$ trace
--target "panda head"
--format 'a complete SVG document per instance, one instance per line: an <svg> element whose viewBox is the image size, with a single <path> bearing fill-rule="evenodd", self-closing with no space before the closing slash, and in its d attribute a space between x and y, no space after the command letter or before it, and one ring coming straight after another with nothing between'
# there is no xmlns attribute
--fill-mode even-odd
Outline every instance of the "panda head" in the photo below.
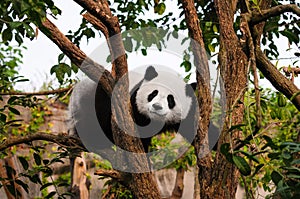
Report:
<svg viewBox="0 0 300 199"><path fill-rule="evenodd" d="M161 71L157 72L153 66L149 66L146 70L144 78L136 94L136 103L139 113L144 115L152 120L159 121L169 124L179 123L187 117L191 109L194 96L194 92L191 86L183 81L177 74L171 73L167 71Z"/></svg>

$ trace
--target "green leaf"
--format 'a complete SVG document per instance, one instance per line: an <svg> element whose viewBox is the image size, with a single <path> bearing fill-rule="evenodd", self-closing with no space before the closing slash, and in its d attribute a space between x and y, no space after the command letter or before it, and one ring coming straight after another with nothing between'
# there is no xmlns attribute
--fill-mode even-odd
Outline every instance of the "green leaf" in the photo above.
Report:
<svg viewBox="0 0 300 199"><path fill-rule="evenodd" d="M145 56L147 55L147 50L143 48L144 49L141 49L142 54Z"/></svg>
<svg viewBox="0 0 300 199"><path fill-rule="evenodd" d="M12 33L12 32L10 28L5 29L2 33L2 39L4 43L8 41L11 41L13 36Z"/></svg>
<svg viewBox="0 0 300 199"><path fill-rule="evenodd" d="M220 150L222 154L226 156L229 152L230 148L230 144L229 143L225 143L221 145Z"/></svg>
<svg viewBox="0 0 300 199"><path fill-rule="evenodd" d="M279 107L285 107L287 103L286 98L282 95L284 94L278 93L277 99L277 103Z"/></svg>
<svg viewBox="0 0 300 199"><path fill-rule="evenodd" d="M126 51L131 52L133 51L133 46L132 39L128 37L126 37L124 41L124 47Z"/></svg>
<svg viewBox="0 0 300 199"><path fill-rule="evenodd" d="M255 3L253 4L257 6L258 5L258 1L256 0L252 0L253 3Z"/></svg>
<svg viewBox="0 0 300 199"><path fill-rule="evenodd" d="M277 185L278 185L278 184L283 178L283 177L279 172L275 171L274 170L271 174L271 178L273 182Z"/></svg>
<svg viewBox="0 0 300 199"><path fill-rule="evenodd" d="M233 159L234 164L237 166L237 167L242 175L247 176L251 174L251 169L249 165L245 159L239 156L235 156L234 154Z"/></svg>
<svg viewBox="0 0 300 199"><path fill-rule="evenodd" d="M56 71L58 67L58 65L56 65L52 66L52 68L50 69L50 73L51 75L56 72Z"/></svg>
<svg viewBox="0 0 300 199"><path fill-rule="evenodd" d="M265 164L260 164L256 166L255 169L255 170L252 176L256 175L259 171L264 165Z"/></svg>
<svg viewBox="0 0 300 199"><path fill-rule="evenodd" d="M254 162L259 163L259 161L257 157L255 157L255 155L245 151L237 150L239 151L235 151L235 153L239 153L237 152L241 153L251 160L256 161Z"/></svg>
<svg viewBox="0 0 300 199"><path fill-rule="evenodd" d="M189 72L191 70L191 66L192 66L190 62L188 61L183 61L180 66L182 67L182 66L185 68L185 72Z"/></svg>
<svg viewBox="0 0 300 199"><path fill-rule="evenodd" d="M292 157L290 153L288 151L284 150L281 155L282 157L283 158L288 160L289 159Z"/></svg>
<svg viewBox="0 0 300 199"><path fill-rule="evenodd" d="M208 44L208 48L210 51L211 52L215 52L215 48L212 44Z"/></svg>
<svg viewBox="0 0 300 199"><path fill-rule="evenodd" d="M58 59L59 64L60 63L64 57L65 55L66 54L63 53L59 54Z"/></svg>
<svg viewBox="0 0 300 199"><path fill-rule="evenodd" d="M30 38L31 38L31 39L35 37L35 32L33 28L29 25L25 23L24 22L24 27L26 31L26 35Z"/></svg>
<svg viewBox="0 0 300 199"><path fill-rule="evenodd" d="M17 180L14 181L21 186L22 186L23 189L28 193L29 193L29 188L28 190L29 186L27 184L22 181L17 179Z"/></svg>
<svg viewBox="0 0 300 199"><path fill-rule="evenodd" d="M54 191L50 192L46 197L45 195L45 199L49 199L53 197L56 193L56 191Z"/></svg>
<svg viewBox="0 0 300 199"><path fill-rule="evenodd" d="M213 25L213 30L216 34L218 31L218 29L216 25Z"/></svg>
<svg viewBox="0 0 300 199"><path fill-rule="evenodd" d="M8 107L9 110L13 113L17 115L20 115L20 112L16 109L12 107Z"/></svg>
<svg viewBox="0 0 300 199"><path fill-rule="evenodd" d="M12 103L20 98L16 96L12 96L12 98L11 96L7 102L7 104L12 105L14 104Z"/></svg>
<svg viewBox="0 0 300 199"><path fill-rule="evenodd" d="M74 63L71 63L71 68L75 74L76 73L77 73L79 69L78 68Z"/></svg>
<svg viewBox="0 0 300 199"><path fill-rule="evenodd" d="M71 72L72 72L71 68L68 64L62 63L60 63L59 66L61 71L66 74L70 77L71 76Z"/></svg>
<svg viewBox="0 0 300 199"><path fill-rule="evenodd" d="M176 39L178 39L178 32L177 31L173 31L172 34L172 36Z"/></svg>
<svg viewBox="0 0 300 199"><path fill-rule="evenodd" d="M299 42L299 39L297 35L287 29L283 30L285 31L280 31L280 32L283 36L287 37L290 43L292 44L294 42L296 44L300 43Z"/></svg>
<svg viewBox="0 0 300 199"><path fill-rule="evenodd" d="M33 154L35 162L37 165L41 165L42 161L40 155L36 153Z"/></svg>
<svg viewBox="0 0 300 199"><path fill-rule="evenodd" d="M4 114L0 112L0 121L4 123L6 122L7 116Z"/></svg>
<svg viewBox="0 0 300 199"><path fill-rule="evenodd" d="M23 23L18 21L14 22L9 22L9 27L10 25L11 29L15 29L22 25L23 25Z"/></svg>
<svg viewBox="0 0 300 199"><path fill-rule="evenodd" d="M18 158L24 170L28 170L29 166L28 162L24 157L20 156Z"/></svg>
<svg viewBox="0 0 300 199"><path fill-rule="evenodd" d="M40 187L40 191L41 191L46 188L53 185L55 183L47 183L45 184Z"/></svg>
<svg viewBox="0 0 300 199"><path fill-rule="evenodd" d="M158 5L154 6L154 12L159 14L160 15L161 15L165 12L166 6L164 3L159 3Z"/></svg>

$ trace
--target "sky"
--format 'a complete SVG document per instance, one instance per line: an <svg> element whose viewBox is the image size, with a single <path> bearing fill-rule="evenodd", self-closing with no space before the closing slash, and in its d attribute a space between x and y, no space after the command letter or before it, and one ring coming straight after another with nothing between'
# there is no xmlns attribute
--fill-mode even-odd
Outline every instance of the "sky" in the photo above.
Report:
<svg viewBox="0 0 300 199"><path fill-rule="evenodd" d="M50 75L50 70L53 65L57 64L57 57L61 52L58 47L40 32L37 38L32 41L28 39L25 40L25 45L28 49L22 53L24 57L23 63L20 67L20 74L29 79L31 81L16 85L17 89L28 91L38 91L45 82L52 82L53 87L59 86L57 82L54 75ZM65 1L55 0L56 5L62 10L62 15L57 17L58 20L50 19L65 35L69 29L76 30L80 25L82 18L80 14L81 8L77 4L72 1ZM134 53L136 54L131 53L128 60L129 69L132 69L137 66L154 64L172 66L182 62L182 57L167 52L159 57L155 50L148 51L148 56L143 56L140 54ZM107 46L103 38L98 38L92 39L87 44L85 39L82 40L81 49L89 56L90 56L96 60L98 55L102 53L100 49ZM289 57L294 57L293 50L289 51L285 51L288 47L288 41L284 37L277 41L280 51L280 57L284 58ZM292 62L289 60L283 59L278 62L278 66L286 66ZM272 87L270 83L266 80L260 80L260 84L264 87ZM173 10L176 9L176 4L173 0L174 5L167 5L167 9ZM177 72L185 76L183 69L178 67ZM300 78L295 78L295 82L298 87L300 87ZM211 76L214 78L216 73L213 71ZM275 63L276 59L272 62ZM293 45L292 48L296 48ZM169 50L173 50L174 48Z"/></svg>

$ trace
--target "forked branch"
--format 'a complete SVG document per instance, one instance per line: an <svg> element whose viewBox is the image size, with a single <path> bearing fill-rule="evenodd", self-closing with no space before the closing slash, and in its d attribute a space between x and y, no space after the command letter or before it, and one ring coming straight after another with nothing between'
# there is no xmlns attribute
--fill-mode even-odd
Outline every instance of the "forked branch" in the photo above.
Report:
<svg viewBox="0 0 300 199"><path fill-rule="evenodd" d="M297 95L300 91L295 84L278 71L276 67L272 64L261 50L260 47L256 46L255 55L256 53L257 66L259 69L263 74L271 83L277 90L284 94L287 98L291 99L292 97L292 102L299 111L300 109L300 96L299 94Z"/></svg>
<svg viewBox="0 0 300 199"><path fill-rule="evenodd" d="M49 19L45 19L45 20L39 28L49 39L59 47L61 51L69 57L73 63L77 66L88 76L95 81L99 81L105 91L109 94L112 92L112 88L114 84L114 79L111 75L109 71L108 71L102 66L98 64L92 60L82 51L67 38Z"/></svg>
<svg viewBox="0 0 300 199"><path fill-rule="evenodd" d="M31 143L29 142L40 140L52 142L57 144L63 147L69 148L80 149L85 151L86 150L82 144L81 146L81 142L79 138L71 136L67 136L67 135L62 133L57 135L41 132L37 133L36 133L18 137L13 138L9 138L0 144L0 151L2 151L12 146L13 146L25 143Z"/></svg>
<svg viewBox="0 0 300 199"><path fill-rule="evenodd" d="M270 18L273 17L278 16L286 12L291 12L297 15L298 16L300 16L300 9L297 5L291 4L287 4L289 5L281 5L274 7L271 8L266 10L262 10L261 12L253 13L252 17L251 18L251 24L257 24L261 22L265 21Z"/></svg>

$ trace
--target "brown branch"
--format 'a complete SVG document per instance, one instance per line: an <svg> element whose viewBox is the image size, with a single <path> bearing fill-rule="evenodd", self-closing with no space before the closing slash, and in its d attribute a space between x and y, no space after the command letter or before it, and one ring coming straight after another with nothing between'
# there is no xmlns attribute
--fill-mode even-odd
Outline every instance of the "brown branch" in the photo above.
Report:
<svg viewBox="0 0 300 199"><path fill-rule="evenodd" d="M291 79L292 82L294 82L295 75L299 75L300 73L300 68L285 67L283 67L283 71L287 77L292 76Z"/></svg>
<svg viewBox="0 0 300 199"><path fill-rule="evenodd" d="M70 87L57 89L55 90L48 91L32 92L21 92L15 91L0 93L0 95L32 95L36 96L41 95L49 95L63 93L68 91L72 89L73 88L71 85Z"/></svg>
<svg viewBox="0 0 300 199"><path fill-rule="evenodd" d="M124 181L123 177L122 177L121 173L115 170L107 170L103 169L99 169L95 171L94 175L103 176L105 177L109 177L116 180L116 181L120 182Z"/></svg>
<svg viewBox="0 0 300 199"><path fill-rule="evenodd" d="M118 89L114 89L114 93L119 97L114 98L112 102L113 104L117 105L112 108L112 116L111 121L113 137L115 144L128 151L139 153L143 153L143 148L140 139L137 137L132 137L127 134L130 133L136 133L131 115L130 98L128 91L128 79L127 75L128 71L127 62L121 34L121 29L119 25L118 18L112 15L109 8L107 0L101 0L97 2L90 0L73 0L84 8L106 26L109 36L109 42L113 66L111 74L112 74L116 81L122 80ZM157 185L152 174L153 173L132 173L129 180L124 180L137 198L161 198L158 189ZM143 170L148 167L146 155L141 156L130 156L127 161L131 163L133 168L139 171ZM124 124L124 128L126 132L120 128L119 124Z"/></svg>
<svg viewBox="0 0 300 199"><path fill-rule="evenodd" d="M112 50L112 46L110 42L110 38L108 28L99 20L94 16L87 12L88 13L83 14L83 17L88 21L97 29L101 31L104 35L106 39L110 52L111 56L112 56L113 54ZM111 73L113 77L116 77L115 70L115 62L112 62L112 69ZM114 57L110 57L113 59L111 60L115 60L115 58Z"/></svg>
<svg viewBox="0 0 300 199"><path fill-rule="evenodd" d="M256 61L255 52L255 48L253 39L251 33L248 22L247 15L243 14L242 13L241 25L240 25L242 33L246 36L246 41L250 52L250 56L248 64L249 64L252 70L254 79L255 96L256 104L256 113L255 113L257 121L256 126L256 127L260 128L261 126L262 119L261 110L260 95L258 79Z"/></svg>
<svg viewBox="0 0 300 199"><path fill-rule="evenodd" d="M84 19L85 19L89 22L99 30L103 33L107 40L109 37L109 32L107 27L99 20L95 17L89 13L88 12L82 15Z"/></svg>
<svg viewBox="0 0 300 199"><path fill-rule="evenodd" d="M121 78L125 75L126 75L128 71L127 62L125 54L125 51L122 40L121 29L119 25L118 19L117 17L112 15L109 8L108 2L105 0L103 0L96 2L92 0L73 0L77 3L87 10L87 11L103 23L106 27L108 31L110 48L113 65L113 67L111 73L116 79L117 80Z"/></svg>
<svg viewBox="0 0 300 199"><path fill-rule="evenodd" d="M173 188L172 194L170 198L171 199L181 199L183 194L184 184L184 178L185 170L183 168L179 168L176 172L176 177L174 189Z"/></svg>
<svg viewBox="0 0 300 199"><path fill-rule="evenodd" d="M199 25L199 21L196 10L194 5L194 1L186 0L182 1L183 8L185 12L185 17L189 33L192 39L191 44L194 57L195 63L194 63L197 69L198 98L198 102L200 106L199 105L200 118L202 118L201 124L199 124L202 128L198 134L195 139L195 144L201 144L200 141L206 145L205 140L208 128L210 114L212 107L211 95L210 88L210 78L209 67L203 40L202 32Z"/></svg>
<svg viewBox="0 0 300 199"><path fill-rule="evenodd" d="M199 176L203 177L201 181L201 187L205 190L207 186L209 186L211 179L211 170L212 165L211 158L211 153L209 153L208 134L208 129L210 118L210 114L212 110L212 103L210 85L210 74L209 69L208 60L203 39L202 31L200 28L199 21L196 9L194 5L194 0L182 0L182 5L184 10L186 23L188 28L189 34L192 40L191 45L194 57L194 64L197 69L196 74L198 89L198 98L197 96L199 107L199 118L196 118L196 122L198 123L198 127L196 136L193 142L195 149L196 154L204 153L209 154L202 158L197 155L197 163L199 170ZM205 147L203 150L203 146Z"/></svg>
<svg viewBox="0 0 300 199"><path fill-rule="evenodd" d="M270 18L273 17L277 16L286 12L291 12L297 15L298 16L300 16L300 10L298 6L294 4L289 4L287 5L281 5L274 7L271 8L266 10L262 10L261 12L253 13L252 18L251 16L251 21L250 21L252 25L258 24L259 23L265 21Z"/></svg>
<svg viewBox="0 0 300 199"><path fill-rule="evenodd" d="M298 110L300 110L300 94L299 96L300 91L294 83L286 78L283 74L280 73L277 69L270 61L262 51L260 47L260 40L264 26L264 22L256 25L251 29L252 33L253 40L255 41L255 51L257 66L258 68L277 90L284 94L285 96L291 100ZM281 6L277 6L267 10L263 10L261 16L257 17L261 19L250 18L248 22L257 23L262 22L268 18L285 12L290 11L300 16L300 9L295 5L285 5ZM266 4L264 7L272 2L266 2ZM261 1L264 2L266 1Z"/></svg>
<svg viewBox="0 0 300 199"><path fill-rule="evenodd" d="M42 140L52 142L57 144L63 147L70 148L85 150L86 150L82 144L79 138L71 136L67 136L67 135L62 133L57 135L46 133L40 132L38 133L30 134L28 135L11 138L9 138L4 141L0 144L0 151L2 151L8 148L13 146L38 140Z"/></svg>
<svg viewBox="0 0 300 199"><path fill-rule="evenodd" d="M74 0L75 2L81 6L98 19L106 26L110 33L115 33L116 31L116 25L118 24L118 20L117 17L113 16L112 15L106 1L97 1L99 2L92 0Z"/></svg>
<svg viewBox="0 0 300 199"><path fill-rule="evenodd" d="M300 95L297 95L300 91L297 87L293 82L289 80L282 74L278 71L276 67L272 64L261 50L259 46L256 46L255 55L256 53L257 66L259 69L263 74L271 83L277 90L284 94L287 98L291 99L293 96L292 102L296 107L299 111L300 109Z"/></svg>
<svg viewBox="0 0 300 199"><path fill-rule="evenodd" d="M92 60L83 52L66 37L50 20L46 19L39 28L49 39L59 47L61 51L67 55L75 65L79 67L84 73L92 79L99 82L102 86L105 92L109 94L112 92L112 88L114 84L114 79L111 75L109 71L108 71L102 66L98 64Z"/></svg>

